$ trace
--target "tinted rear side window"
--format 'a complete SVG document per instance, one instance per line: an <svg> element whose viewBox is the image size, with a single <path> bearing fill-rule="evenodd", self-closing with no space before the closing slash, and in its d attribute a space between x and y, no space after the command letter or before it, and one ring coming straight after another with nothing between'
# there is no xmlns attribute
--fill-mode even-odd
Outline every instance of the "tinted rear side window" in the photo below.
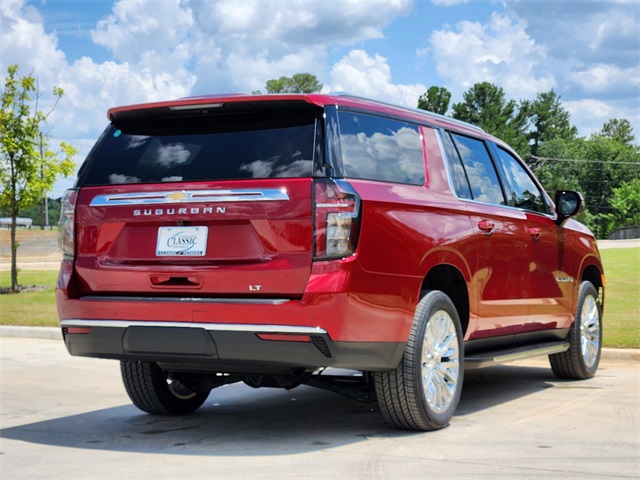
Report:
<svg viewBox="0 0 640 480"><path fill-rule="evenodd" d="M452 133L451 135L464 167L474 200L489 203L505 205L505 203L503 191L494 165L484 142L473 138Z"/></svg>
<svg viewBox="0 0 640 480"><path fill-rule="evenodd" d="M451 176L456 193L460 198L471 199L473 198L467 177L461 160L454 145L449 133L444 133L441 137L449 166L451 171Z"/></svg>
<svg viewBox="0 0 640 480"><path fill-rule="evenodd" d="M314 149L316 142L316 121L314 115L297 115L295 123L253 119L249 121L237 116L226 118L222 115L212 119L142 119L111 126L106 133L104 141L92 155L82 183L86 185L98 185L261 178L296 177L312 177L314 168Z"/></svg>
<svg viewBox="0 0 640 480"><path fill-rule="evenodd" d="M351 112L342 111L338 113L340 124L340 142L342 154L342 167L344 176L348 177L408 184L423 185L425 181L425 167L421 140L418 126L411 124L391 119Z"/></svg>

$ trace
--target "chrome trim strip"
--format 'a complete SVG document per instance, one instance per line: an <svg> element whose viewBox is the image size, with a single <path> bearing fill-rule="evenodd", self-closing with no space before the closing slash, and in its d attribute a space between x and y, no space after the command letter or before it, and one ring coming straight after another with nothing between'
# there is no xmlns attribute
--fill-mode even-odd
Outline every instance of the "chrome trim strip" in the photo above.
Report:
<svg viewBox="0 0 640 480"><path fill-rule="evenodd" d="M117 328L140 327L161 327L184 328L193 328L204 329L208 331L253 332L260 333L284 333L314 335L323 335L327 334L326 330L319 327L276 325L236 324L218 324L204 323L182 322L140 321L118 320L74 319L60 321L61 328L78 327L96 327Z"/></svg>
<svg viewBox="0 0 640 480"><path fill-rule="evenodd" d="M266 305L281 305L285 303L291 302L291 299L285 298L222 298L180 297L171 298L163 297L121 297L115 296L102 297L95 295L87 295L79 299L94 302L148 302L171 303L212 303Z"/></svg>
<svg viewBox="0 0 640 480"><path fill-rule="evenodd" d="M270 299L248 298L228 298L176 297L151 297L107 296L84 296L79 298L82 301L113 301L130 302L185 303L208 303L231 304L249 304L272 305L280 305L293 301L290 299Z"/></svg>
<svg viewBox="0 0 640 480"><path fill-rule="evenodd" d="M93 198L90 204L91 207L110 206L135 205L173 204L194 203L250 202L257 201L288 201L289 197L285 189L230 189L208 190L182 190L115 194L105 195L99 195Z"/></svg>

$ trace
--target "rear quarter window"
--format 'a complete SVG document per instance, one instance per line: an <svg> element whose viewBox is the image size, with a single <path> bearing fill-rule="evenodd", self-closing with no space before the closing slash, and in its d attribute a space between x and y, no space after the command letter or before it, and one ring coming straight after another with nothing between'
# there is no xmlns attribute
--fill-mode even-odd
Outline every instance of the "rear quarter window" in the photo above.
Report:
<svg viewBox="0 0 640 480"><path fill-rule="evenodd" d="M425 181L425 169L421 138L418 126L408 123L396 120L358 113L342 111L339 115L340 131L340 140L342 155L342 168L345 177L408 184L423 185Z"/></svg>

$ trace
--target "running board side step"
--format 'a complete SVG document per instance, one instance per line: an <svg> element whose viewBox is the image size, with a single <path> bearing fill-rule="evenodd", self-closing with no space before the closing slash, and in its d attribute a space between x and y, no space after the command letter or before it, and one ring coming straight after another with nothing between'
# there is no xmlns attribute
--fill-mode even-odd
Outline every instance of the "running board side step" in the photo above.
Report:
<svg viewBox="0 0 640 480"><path fill-rule="evenodd" d="M569 342L551 342L547 343L515 348L475 354L465 357L465 369L467 370L492 366L508 362L525 359L534 356L549 355L564 352L570 348Z"/></svg>

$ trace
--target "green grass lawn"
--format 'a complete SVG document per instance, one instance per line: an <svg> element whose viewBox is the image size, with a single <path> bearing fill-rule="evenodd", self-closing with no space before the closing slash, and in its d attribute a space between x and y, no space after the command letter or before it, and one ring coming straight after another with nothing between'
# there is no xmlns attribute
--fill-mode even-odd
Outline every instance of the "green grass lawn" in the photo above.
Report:
<svg viewBox="0 0 640 480"><path fill-rule="evenodd" d="M620 348L640 348L640 248L628 249L605 249L601 251L604 264L606 280L606 291L604 325L604 346ZM20 285L48 285L45 290L15 294L0 294L0 325L48 326L57 326L57 318L54 293L57 271L22 271L19 275ZM10 273L2 271L0 275L0 287L8 287L10 283Z"/></svg>
<svg viewBox="0 0 640 480"><path fill-rule="evenodd" d="M640 248L630 248L628 249L602 249L601 254L605 271L605 301L604 324L604 346L620 348L640 348Z"/></svg>
<svg viewBox="0 0 640 480"><path fill-rule="evenodd" d="M55 302L55 286L58 272L51 270L46 271L20 271L18 277L19 284L26 286L46 286L46 289L30 292L22 292L18 294L0 294L0 325L46 326L58 326ZM9 271L0 271L0 288L10 287L11 279Z"/></svg>

